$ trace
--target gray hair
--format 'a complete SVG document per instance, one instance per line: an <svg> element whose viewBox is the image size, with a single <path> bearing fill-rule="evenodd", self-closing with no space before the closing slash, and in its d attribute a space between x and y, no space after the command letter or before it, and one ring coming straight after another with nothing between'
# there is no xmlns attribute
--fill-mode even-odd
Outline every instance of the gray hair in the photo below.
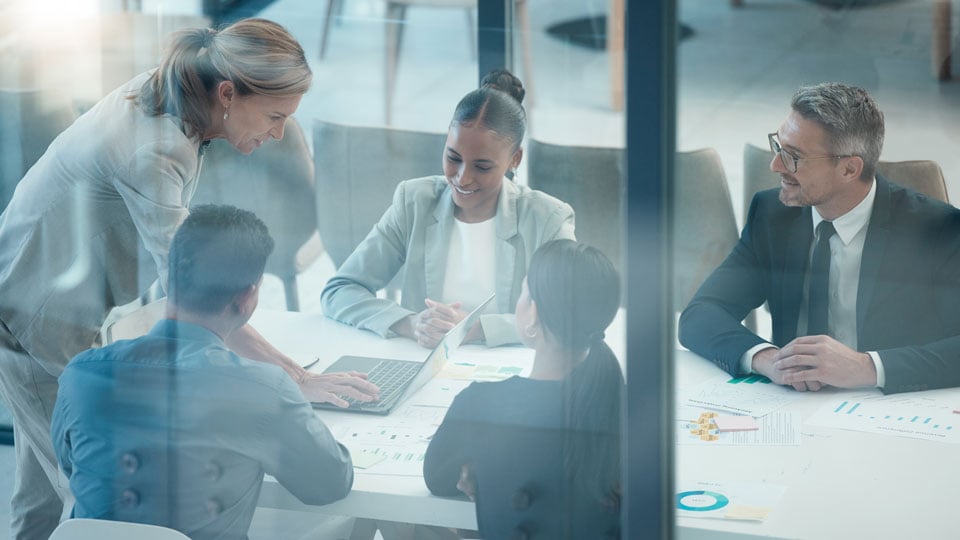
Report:
<svg viewBox="0 0 960 540"><path fill-rule="evenodd" d="M802 87L792 97L791 108L805 119L817 122L828 132L830 146L834 154L846 156L859 156L864 162L861 178L866 180L873 178L882 148L885 129L883 115L873 98L863 88L837 83L823 83L818 85Z"/></svg>
<svg viewBox="0 0 960 540"><path fill-rule="evenodd" d="M239 95L244 96L253 94L284 98L306 93L312 81L312 74L301 46L285 28L271 21L253 18L241 20L218 31L208 28L189 29L174 33L158 69L151 74L138 93L131 97L147 114L155 116L170 114L180 118L184 123L188 136L200 137L209 125L213 90L221 81L232 81Z"/></svg>

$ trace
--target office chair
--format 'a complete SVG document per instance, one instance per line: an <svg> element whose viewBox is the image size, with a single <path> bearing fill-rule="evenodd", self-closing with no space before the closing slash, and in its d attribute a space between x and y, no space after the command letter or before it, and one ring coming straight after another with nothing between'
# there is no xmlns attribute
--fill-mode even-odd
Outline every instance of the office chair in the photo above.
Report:
<svg viewBox="0 0 960 540"><path fill-rule="evenodd" d="M224 140L214 140L206 150L200 178L191 205L207 203L229 204L252 211L265 222L275 242L275 250L268 259L265 272L278 276L283 281L287 307L291 311L299 311L297 275L312 263L323 252L316 230L317 219L315 204L313 161L301 127L294 118L287 121L283 140L269 141L249 155L243 155Z"/></svg>
<svg viewBox="0 0 960 540"><path fill-rule="evenodd" d="M70 519L61 523L50 536L50 540L127 540L135 538L139 540L190 540L187 536L173 529L153 525L96 519Z"/></svg>
<svg viewBox="0 0 960 540"><path fill-rule="evenodd" d="M339 267L367 235L391 203L395 187L404 180L442 173L441 158L446 139L446 133L428 133L382 128L348 126L315 120L313 141L316 178L316 208L317 224L323 243L335 266Z"/></svg>
<svg viewBox="0 0 960 540"><path fill-rule="evenodd" d="M915 160L895 162L881 160L877 166L877 172L889 180L943 202L950 203L942 170L935 161L925 160ZM769 170L769 166L773 155L770 150L748 144L744 148L744 213L745 215L755 192L780 186L780 180L777 174Z"/></svg>
<svg viewBox="0 0 960 540"><path fill-rule="evenodd" d="M575 212L576 237L580 241L600 249L623 275L622 252L622 231L624 227L622 204L624 199L623 162L624 150L619 148L583 147L548 144L531 138L528 142L526 155L527 165L527 183L530 187L547 193L571 205Z"/></svg>
<svg viewBox="0 0 960 540"><path fill-rule="evenodd" d="M683 310L702 283L709 275L729 254L739 237L729 189L719 154L711 148L687 152L678 152L676 156L675 169L673 221L674 239L674 287L673 304L676 311Z"/></svg>

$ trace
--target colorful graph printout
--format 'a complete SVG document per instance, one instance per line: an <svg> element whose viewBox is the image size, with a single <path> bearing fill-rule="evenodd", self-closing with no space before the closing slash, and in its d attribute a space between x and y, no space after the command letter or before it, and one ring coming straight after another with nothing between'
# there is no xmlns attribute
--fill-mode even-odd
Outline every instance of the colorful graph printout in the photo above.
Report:
<svg viewBox="0 0 960 540"><path fill-rule="evenodd" d="M677 410L676 438L678 444L702 446L761 446L784 445L799 445L801 440L801 415L797 413L773 412L757 420L760 429L749 431L720 432L714 420L721 414L691 407L682 407Z"/></svg>
<svg viewBox="0 0 960 540"><path fill-rule="evenodd" d="M707 381L684 392L687 404L697 407L725 411L757 417L761 417L797 399L797 392L791 388L781 386L773 383L767 378L757 375L747 377L735 378L724 377Z"/></svg>
<svg viewBox="0 0 960 540"><path fill-rule="evenodd" d="M785 486L762 483L718 482L702 482L678 482L678 489L675 502L678 517L726 519L761 521L773 510L785 491Z"/></svg>
<svg viewBox="0 0 960 540"><path fill-rule="evenodd" d="M807 420L808 424L821 426L951 443L960 445L960 415L953 413L953 403L940 399L922 396L917 394L907 395L881 396L873 393L850 395L842 398L838 398L826 404Z"/></svg>
<svg viewBox="0 0 960 540"><path fill-rule="evenodd" d="M423 461L427 446L446 410L440 407L417 406L409 404L401 407L386 417L370 415L345 415L342 421L333 421L328 424L336 439L347 447L353 456L357 456L354 463L359 472L385 475L422 476Z"/></svg>

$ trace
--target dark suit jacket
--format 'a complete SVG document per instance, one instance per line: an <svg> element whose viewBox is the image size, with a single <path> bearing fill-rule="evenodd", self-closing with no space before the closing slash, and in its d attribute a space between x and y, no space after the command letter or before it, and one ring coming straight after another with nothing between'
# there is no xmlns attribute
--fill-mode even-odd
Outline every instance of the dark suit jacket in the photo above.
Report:
<svg viewBox="0 0 960 540"><path fill-rule="evenodd" d="M864 245L857 301L858 349L863 352L879 352L886 375L884 393L890 393L960 386L960 210L878 177L876 195ZM768 301L773 321L773 344L781 348L796 337L803 284L813 235L811 208L786 207L778 199L778 189L758 193L753 199L740 240L726 260L707 278L681 316L679 329L680 343L735 375L743 352L764 341L739 323L752 310Z"/></svg>

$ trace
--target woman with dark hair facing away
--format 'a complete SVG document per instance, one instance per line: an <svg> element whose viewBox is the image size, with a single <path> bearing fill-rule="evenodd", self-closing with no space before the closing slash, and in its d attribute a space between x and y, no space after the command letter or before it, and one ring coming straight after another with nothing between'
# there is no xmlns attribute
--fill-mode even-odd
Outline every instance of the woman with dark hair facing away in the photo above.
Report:
<svg viewBox="0 0 960 540"><path fill-rule="evenodd" d="M140 75L113 91L59 135L21 181L0 219L0 389L10 403L17 440L17 487L12 500L13 538L46 538L58 524L65 492L58 487L56 461L50 439L50 416L57 393L57 378L70 358L94 345L109 310L137 299L139 283L150 283L157 276L166 288L168 251L173 235L188 213L207 141L221 137L246 155L270 139L282 138L285 120L294 113L313 78L301 46L281 25L262 19L247 19L218 30L199 28L174 33L158 68ZM228 343L239 356L271 362L283 368L311 401L330 401L346 405L336 394L371 400L377 388L359 377L310 375L246 325ZM138 241L150 253L156 266L145 275L138 276Z"/></svg>
<svg viewBox="0 0 960 540"><path fill-rule="evenodd" d="M620 293L619 277L611 262L598 249L568 240L557 240L544 244L533 256L516 309L516 325L524 344L536 350L530 378L515 377L499 382L474 382L456 397L428 447L424 464L424 480L432 493L443 496L467 495L476 501L480 537L493 540L518 537L570 539L619 537L620 401L624 383L618 360L603 340L605 330L618 312Z"/></svg>
<svg viewBox="0 0 960 540"><path fill-rule="evenodd" d="M433 347L459 320L495 292L495 314L484 314L467 337L494 346L518 341L511 314L530 258L539 245L556 238L574 238L574 213L568 204L504 178L521 162L525 119L522 82L506 70L497 70L484 77L480 88L469 93L457 104L442 153L443 175L404 181L397 186L391 206L327 284L322 294L322 310L329 317L389 338L399 335L414 339L425 347ZM401 270L401 303L377 297L375 293L390 283Z"/></svg>

